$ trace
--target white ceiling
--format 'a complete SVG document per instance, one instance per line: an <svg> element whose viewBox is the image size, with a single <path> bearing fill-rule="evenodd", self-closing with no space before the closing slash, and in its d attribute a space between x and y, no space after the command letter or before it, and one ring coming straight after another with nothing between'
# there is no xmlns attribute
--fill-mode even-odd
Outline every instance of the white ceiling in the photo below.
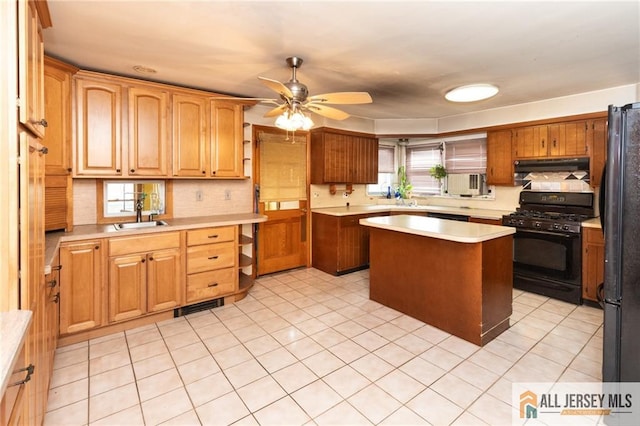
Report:
<svg viewBox="0 0 640 426"><path fill-rule="evenodd" d="M85 68L247 97L275 97L256 77L261 76L285 82L291 77L284 58L298 55L305 60L298 72L298 80L307 85L311 94L342 91L369 91L374 104L342 107L349 114L373 119L396 118L435 118L587 92L640 82L640 10L638 1L525 2L505 1L359 1L148 1L48 0L53 26L44 31L46 53ZM474 83L493 83L500 87L500 93L492 99L465 104L452 104L442 97L452 87ZM158 70L152 78L138 74L131 68L138 64Z"/></svg>

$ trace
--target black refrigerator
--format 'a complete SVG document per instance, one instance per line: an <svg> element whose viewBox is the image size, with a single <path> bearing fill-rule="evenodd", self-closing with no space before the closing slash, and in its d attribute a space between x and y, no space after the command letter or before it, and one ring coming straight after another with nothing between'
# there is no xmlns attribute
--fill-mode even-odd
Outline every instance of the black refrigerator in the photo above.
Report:
<svg viewBox="0 0 640 426"><path fill-rule="evenodd" d="M603 356L603 382L640 382L640 102L620 107L609 106L607 160L601 188L601 213L605 242L605 267L603 301L604 317Z"/></svg>

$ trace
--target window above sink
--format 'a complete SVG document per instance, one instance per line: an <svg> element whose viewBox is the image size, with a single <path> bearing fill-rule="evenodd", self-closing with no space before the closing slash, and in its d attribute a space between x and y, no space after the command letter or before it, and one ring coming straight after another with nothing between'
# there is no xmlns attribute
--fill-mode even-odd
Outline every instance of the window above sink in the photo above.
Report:
<svg viewBox="0 0 640 426"><path fill-rule="evenodd" d="M140 200L142 204L143 221L148 221L149 215L153 215L153 219L172 218L172 213L171 209L172 199L171 193L172 189L171 181L159 180L97 180L98 223L130 222L136 220L136 203Z"/></svg>

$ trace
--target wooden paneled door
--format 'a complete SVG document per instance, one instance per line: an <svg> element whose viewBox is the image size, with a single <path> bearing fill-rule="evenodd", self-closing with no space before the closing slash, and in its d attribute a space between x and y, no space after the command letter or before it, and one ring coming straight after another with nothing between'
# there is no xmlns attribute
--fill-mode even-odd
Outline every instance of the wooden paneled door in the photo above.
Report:
<svg viewBox="0 0 640 426"><path fill-rule="evenodd" d="M254 126L253 132L254 150L253 154L254 166L253 174L258 190L256 194L256 208L258 212L267 216L267 221L259 224L256 239L257 275L263 275L304 266L308 266L309 253L308 187L307 182L308 136L307 132L298 132L294 135L275 128Z"/></svg>

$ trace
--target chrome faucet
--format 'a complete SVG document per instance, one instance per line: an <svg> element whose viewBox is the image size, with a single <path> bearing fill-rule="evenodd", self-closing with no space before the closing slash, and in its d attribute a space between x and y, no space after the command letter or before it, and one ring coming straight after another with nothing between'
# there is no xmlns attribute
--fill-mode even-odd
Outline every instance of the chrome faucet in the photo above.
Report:
<svg viewBox="0 0 640 426"><path fill-rule="evenodd" d="M143 199L144 198L139 198L136 202L136 222L142 222Z"/></svg>

